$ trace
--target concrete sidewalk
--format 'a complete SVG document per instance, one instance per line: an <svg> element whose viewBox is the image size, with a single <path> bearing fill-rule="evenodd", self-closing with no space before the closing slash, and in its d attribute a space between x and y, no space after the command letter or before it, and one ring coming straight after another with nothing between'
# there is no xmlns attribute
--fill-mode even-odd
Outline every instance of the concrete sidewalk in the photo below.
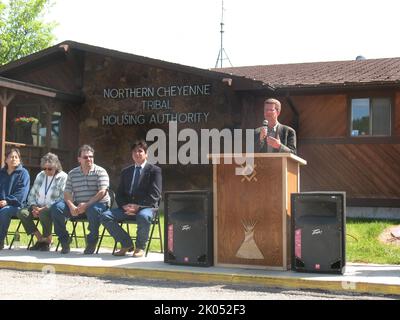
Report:
<svg viewBox="0 0 400 320"><path fill-rule="evenodd" d="M299 289L317 289L338 292L345 292L398 295L400 299L400 266L394 265L358 264L350 263L346 266L344 275L308 273L302 273L290 271L274 271L255 269L229 268L221 267L199 267L165 264L163 255L158 253L149 253L148 258L118 257L111 256L111 252L105 252L88 256L81 254L83 250L72 249L70 254L62 255L58 252L32 252L22 248L18 250L11 250L5 249L0 251L0 268L86 275L91 276L107 276L125 278L138 277L150 279L176 280L181 281L255 285L260 286Z"/></svg>

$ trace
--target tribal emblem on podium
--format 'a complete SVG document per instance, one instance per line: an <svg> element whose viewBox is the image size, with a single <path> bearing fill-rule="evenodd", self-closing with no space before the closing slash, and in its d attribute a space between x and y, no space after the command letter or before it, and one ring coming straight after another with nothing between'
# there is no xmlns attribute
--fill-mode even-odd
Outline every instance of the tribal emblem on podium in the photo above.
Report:
<svg viewBox="0 0 400 320"><path fill-rule="evenodd" d="M242 180L241 178L241 182L243 182L246 180L250 182L251 182L253 179L256 183L257 181L256 175L257 173L255 169L257 165L255 164L252 166L248 164L245 166L241 165L241 168L243 168L243 172L244 174Z"/></svg>
<svg viewBox="0 0 400 320"><path fill-rule="evenodd" d="M264 259L263 255L259 249L254 239L254 229L257 223L258 222L253 220L245 221L247 220L242 220L242 224L244 228L245 236L244 240L241 245L236 254L236 257L240 258L249 259Z"/></svg>

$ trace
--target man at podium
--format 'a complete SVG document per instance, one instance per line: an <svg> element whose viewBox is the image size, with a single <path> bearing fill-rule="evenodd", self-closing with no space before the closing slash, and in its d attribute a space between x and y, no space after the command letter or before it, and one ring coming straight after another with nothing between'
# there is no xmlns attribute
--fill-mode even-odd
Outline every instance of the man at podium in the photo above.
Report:
<svg viewBox="0 0 400 320"><path fill-rule="evenodd" d="M264 101L264 117L263 126L255 129L255 144L254 142L255 153L291 153L296 154L296 133L294 129L288 126L280 124L278 120L281 110L281 103L277 99L269 98Z"/></svg>

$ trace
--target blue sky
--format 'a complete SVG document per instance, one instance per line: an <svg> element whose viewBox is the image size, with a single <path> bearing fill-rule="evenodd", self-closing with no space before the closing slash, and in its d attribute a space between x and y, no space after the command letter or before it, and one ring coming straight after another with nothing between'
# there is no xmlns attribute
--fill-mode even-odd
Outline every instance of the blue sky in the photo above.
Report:
<svg viewBox="0 0 400 320"><path fill-rule="evenodd" d="M259 0L224 0L224 20L225 26L224 47L234 66L344 60L351 60L360 55L370 58L400 57L400 45L397 39L400 2L396 0L338 0L334 1L308 0L281 0L277 1ZM46 19L58 21L59 25L56 29L57 42L71 40L173 62L204 68L214 68L220 47L221 0L56 0L56 4ZM224 66L229 66L228 62L224 60Z"/></svg>

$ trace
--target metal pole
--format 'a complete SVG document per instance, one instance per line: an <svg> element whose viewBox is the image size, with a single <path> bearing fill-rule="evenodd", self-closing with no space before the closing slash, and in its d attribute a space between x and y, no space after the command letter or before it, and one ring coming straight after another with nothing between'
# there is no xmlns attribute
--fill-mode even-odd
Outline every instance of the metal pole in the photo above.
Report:
<svg viewBox="0 0 400 320"><path fill-rule="evenodd" d="M223 22L220 23L221 27L221 43L220 54L221 52L220 57L220 66L222 69L223 65L223 31L224 33L223 28L223 24L224 26Z"/></svg>
<svg viewBox="0 0 400 320"><path fill-rule="evenodd" d="M220 53L221 51L220 58L221 59L220 66L222 69L223 65L223 31L224 33L223 29L224 23L223 24L224 10L224 1L222 0L222 8L221 21L220 26L221 24L221 44Z"/></svg>

